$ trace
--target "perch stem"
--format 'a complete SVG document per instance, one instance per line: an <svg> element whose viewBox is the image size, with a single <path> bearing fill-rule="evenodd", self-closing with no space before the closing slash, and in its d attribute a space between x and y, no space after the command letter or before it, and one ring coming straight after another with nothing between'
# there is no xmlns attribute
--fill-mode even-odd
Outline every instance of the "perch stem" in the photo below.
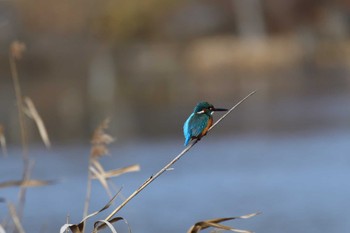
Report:
<svg viewBox="0 0 350 233"><path fill-rule="evenodd" d="M162 174L166 171L175 163L185 154L200 140L196 139L179 154L172 160L154 175L150 177L135 191L116 208L114 209L110 215L105 218L105 222L111 220L114 215L121 209L132 199L151 183ZM214 127L229 114L238 106L248 98L255 93L256 93L256 90L255 90L241 100L230 109L218 120L217 120L215 124L213 124L209 130L210 130Z"/></svg>

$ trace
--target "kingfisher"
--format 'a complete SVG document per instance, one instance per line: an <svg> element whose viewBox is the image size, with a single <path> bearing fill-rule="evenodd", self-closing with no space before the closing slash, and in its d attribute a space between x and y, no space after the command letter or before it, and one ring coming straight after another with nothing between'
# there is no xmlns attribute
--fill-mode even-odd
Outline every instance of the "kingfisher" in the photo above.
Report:
<svg viewBox="0 0 350 233"><path fill-rule="evenodd" d="M185 140L185 141L184 145L187 146L191 139L196 139L200 140L201 138L207 134L207 132L212 125L213 123L213 119L212 114L216 111L228 111L228 109L220 108L216 108L211 104L207 102L200 102L195 107L193 112L189 117L184 124L183 129Z"/></svg>

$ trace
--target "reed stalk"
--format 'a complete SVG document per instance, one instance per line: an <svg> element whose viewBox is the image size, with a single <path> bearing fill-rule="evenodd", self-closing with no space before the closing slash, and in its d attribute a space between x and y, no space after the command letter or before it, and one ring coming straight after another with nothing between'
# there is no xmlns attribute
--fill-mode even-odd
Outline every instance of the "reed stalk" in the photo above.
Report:
<svg viewBox="0 0 350 233"><path fill-rule="evenodd" d="M121 209L132 199L137 195L145 188L161 175L166 171L184 155L200 140L196 139L195 140L173 159L166 165L155 174L148 178L139 188L135 191L127 198L107 216L104 220L106 221L110 221L115 214ZM255 90L242 99L236 104L231 108L220 118L212 125L208 131L212 130L217 124L221 121L237 107L248 98L252 95L256 93L256 90Z"/></svg>
<svg viewBox="0 0 350 233"><path fill-rule="evenodd" d="M29 179L30 167L30 163L28 153L28 143L27 134L24 116L24 107L23 102L22 93L19 81L19 77L17 69L16 60L20 58L22 52L24 51L25 47L22 43L16 41L11 44L9 55L9 61L12 79L15 92L20 129L21 141L22 150L23 170L22 176L23 180ZM27 188L22 186L20 189L19 196L18 211L18 217L20 221L21 219L25 203L25 199L26 193Z"/></svg>

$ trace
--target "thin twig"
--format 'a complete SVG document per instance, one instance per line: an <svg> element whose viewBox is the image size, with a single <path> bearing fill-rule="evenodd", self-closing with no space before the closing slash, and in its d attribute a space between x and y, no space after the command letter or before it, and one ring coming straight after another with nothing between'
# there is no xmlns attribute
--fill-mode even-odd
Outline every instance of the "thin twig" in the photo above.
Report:
<svg viewBox="0 0 350 233"><path fill-rule="evenodd" d="M90 170L91 169L88 169L88 173L87 188L85 202L84 207L83 218L85 218L87 216L88 212L89 206L91 195L91 189L92 175ZM92 157L91 159L90 157L89 162L89 168L90 168L91 164Z"/></svg>
<svg viewBox="0 0 350 233"><path fill-rule="evenodd" d="M256 90L255 90L241 100L235 105L230 109L221 117L207 130L209 131L213 128L222 120L229 114L238 106L248 98L252 95L256 93L258 91Z"/></svg>
<svg viewBox="0 0 350 233"><path fill-rule="evenodd" d="M13 80L16 98L17 104L18 114L20 127L21 137L22 150L23 168L23 172L22 176L24 181L28 175L30 165L27 148L27 136L24 118L23 108L23 103L21 90L19 82L18 74L16 64L16 58L18 58L18 54L14 53L13 49L17 44L19 42L13 42L10 49L9 58L10 67L11 71L11 75ZM19 200L18 215L19 219L21 219L25 203L26 187L21 187L19 194Z"/></svg>
<svg viewBox="0 0 350 233"><path fill-rule="evenodd" d="M162 174L166 171L175 163L187 152L198 142L198 139L196 139L179 154L165 166L159 171L154 175L150 177L135 191L116 208L114 209L110 215L105 218L105 221L108 221L121 209L133 198L138 194L146 187ZM256 91L251 92L251 93L241 100L235 105L225 114L214 124L213 125L209 130L216 126L220 121L224 118L239 105L249 97L255 93Z"/></svg>
<svg viewBox="0 0 350 233"><path fill-rule="evenodd" d="M83 219L88 215L90 202L91 196L91 185L92 187L91 180L92 180L91 175L92 177L90 169L88 169L88 181L86 189L86 193L85 202L84 206ZM85 232L85 226L84 224L82 231L83 232ZM91 157L89 160L89 166L90 168L91 161Z"/></svg>

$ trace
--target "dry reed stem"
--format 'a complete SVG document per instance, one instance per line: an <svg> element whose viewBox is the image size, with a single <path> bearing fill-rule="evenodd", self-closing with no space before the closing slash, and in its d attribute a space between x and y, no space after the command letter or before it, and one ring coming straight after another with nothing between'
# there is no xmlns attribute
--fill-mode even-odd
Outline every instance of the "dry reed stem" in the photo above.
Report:
<svg viewBox="0 0 350 233"><path fill-rule="evenodd" d="M95 176L100 182L106 191L110 199L112 196L112 194L110 190L109 186L107 182L107 180L99 171L98 172L94 166L90 166L89 169L90 170L90 174L94 174L92 175Z"/></svg>
<svg viewBox="0 0 350 233"><path fill-rule="evenodd" d="M11 43L10 49L9 60L11 72L11 74L15 91L16 99L17 103L17 107L19 119L21 133L22 153L23 159L27 165L28 161L27 148L26 130L24 120L23 108L24 110L22 96L17 69L16 63L16 59L18 59L22 56L20 51L23 46L24 45L19 42L16 41Z"/></svg>
<svg viewBox="0 0 350 233"><path fill-rule="evenodd" d="M104 131L108 128L109 121L108 117L96 128L93 134L91 142L92 146L89 159L88 172L88 176L86 196L85 201L83 215L83 219L87 216L91 197L91 193L92 179L93 175L91 169L92 167L93 169L93 164L96 163L98 158L105 155L109 153L108 151L107 144L111 143L114 139ZM106 188L108 194L110 194L110 192L108 186L103 177L100 176L100 181L104 188Z"/></svg>
<svg viewBox="0 0 350 233"><path fill-rule="evenodd" d="M92 175L89 169L88 173L88 177L87 188L85 200L83 215L83 219L84 218L86 217L88 213L89 205L91 197L91 193L92 179ZM89 164L91 163L90 161Z"/></svg>
<svg viewBox="0 0 350 233"><path fill-rule="evenodd" d="M9 54L9 59L11 74L15 91L20 128L21 136L22 151L23 167L23 172L22 176L24 181L28 177L29 169L30 165L27 148L27 135L25 123L24 119L23 108L24 110L22 96L16 64L16 60L20 59L25 49L25 45L22 43L17 41L11 42ZM26 187L21 187L19 194L18 215L19 219L21 219L25 203Z"/></svg>
<svg viewBox="0 0 350 233"><path fill-rule="evenodd" d="M116 208L112 211L113 212L104 219L108 221L121 209L132 199L157 178L166 171L175 163L186 153L200 140L196 139L179 154L172 160L154 175L150 177L135 191ZM214 124L210 127L209 131L213 128L223 119L229 114L238 106L248 98L252 95L256 93L256 90L255 90L241 100L235 105Z"/></svg>
<svg viewBox="0 0 350 233"><path fill-rule="evenodd" d="M25 113L35 122L42 140L47 148L50 148L51 145L47 131L43 121L38 112L33 102L29 97L25 97L24 100L26 104Z"/></svg>
<svg viewBox="0 0 350 233"><path fill-rule="evenodd" d="M25 233L25 232L21 223L19 216L16 211L16 209L14 205L10 203L8 203L8 208L12 219L16 229L19 233Z"/></svg>

